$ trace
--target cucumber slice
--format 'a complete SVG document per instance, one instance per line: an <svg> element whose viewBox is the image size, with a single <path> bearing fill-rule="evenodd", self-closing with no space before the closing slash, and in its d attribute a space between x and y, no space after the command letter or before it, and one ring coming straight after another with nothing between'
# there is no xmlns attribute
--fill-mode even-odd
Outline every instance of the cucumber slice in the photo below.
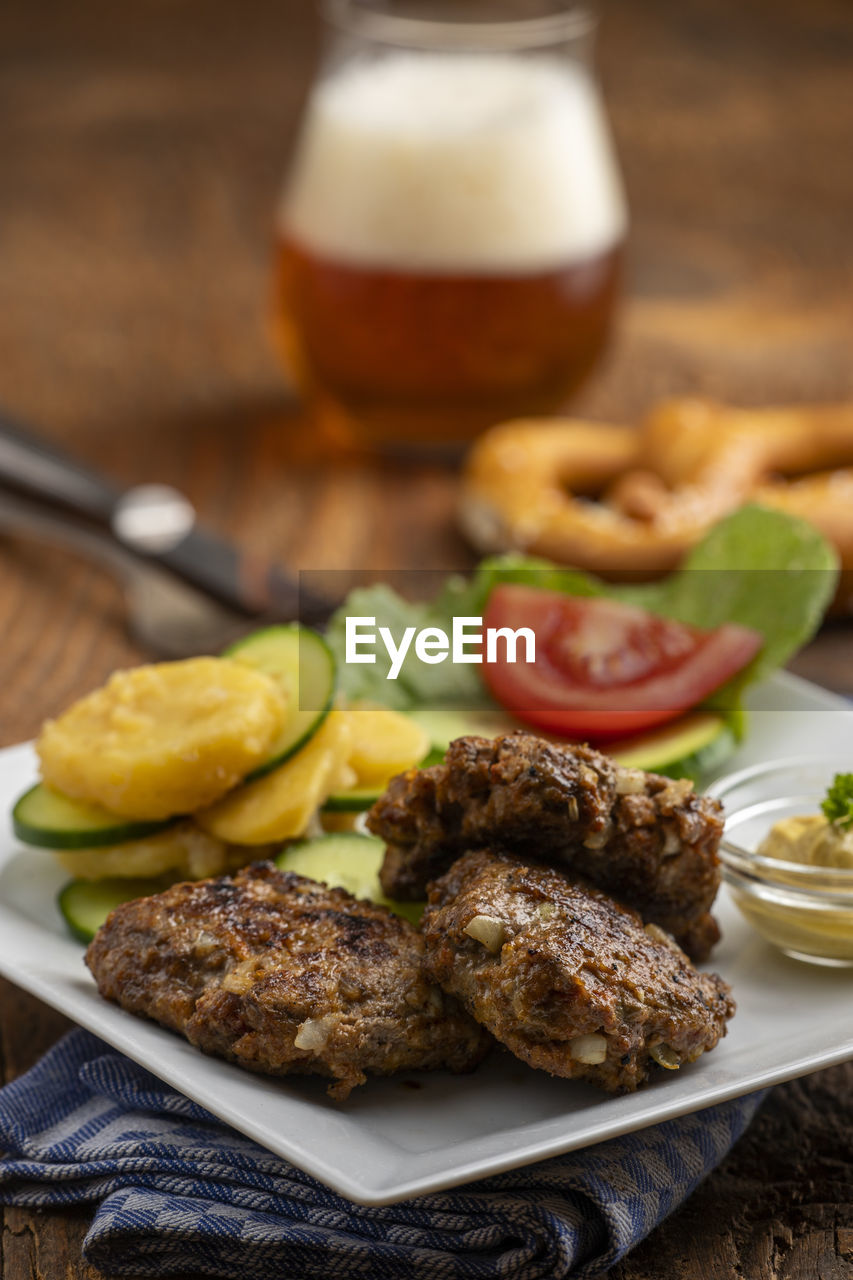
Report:
<svg viewBox="0 0 853 1280"><path fill-rule="evenodd" d="M276 865L282 870L292 872L323 883L331 887L341 887L357 898L366 899L385 906L414 924L419 923L425 903L398 902L389 899L383 894L379 880L379 873L385 853L384 842L374 837L351 832L329 834L289 846L276 857Z"/></svg>
<svg viewBox="0 0 853 1280"><path fill-rule="evenodd" d="M122 903L160 892L172 882L168 877L141 879L108 879L97 881L73 880L66 884L57 897L58 907L72 935L79 941L86 943L91 941L112 910Z"/></svg>
<svg viewBox="0 0 853 1280"><path fill-rule="evenodd" d="M423 728L430 738L431 748L430 757L436 752L440 760L454 739L467 736L480 736L490 738L526 727L502 710L483 709L475 711L461 711L443 709L417 708L405 713Z"/></svg>
<svg viewBox="0 0 853 1280"><path fill-rule="evenodd" d="M264 776L293 756L314 734L323 722L332 706L336 685L336 663L331 650L323 637L311 630L296 623L265 628L237 642L225 650L223 656L263 672L281 684L291 709L283 730L271 748L268 758L247 775L244 781L248 782Z"/></svg>
<svg viewBox="0 0 853 1280"><path fill-rule="evenodd" d="M52 849L73 850L106 847L143 838L166 829L175 823L175 818L153 821L137 821L119 817L96 805L70 798L39 783L23 794L16 803L12 812L12 823L15 834L21 841L30 845Z"/></svg>
<svg viewBox="0 0 853 1280"><path fill-rule="evenodd" d="M340 792L328 796L322 806L322 812L352 813L366 811L377 801L383 792L382 788L363 787Z"/></svg>
<svg viewBox="0 0 853 1280"><path fill-rule="evenodd" d="M619 764L658 773L675 778L687 777L697 781L717 768L736 747L736 737L731 725L717 713L697 711L683 716L674 722L642 735L608 744L607 751Z"/></svg>

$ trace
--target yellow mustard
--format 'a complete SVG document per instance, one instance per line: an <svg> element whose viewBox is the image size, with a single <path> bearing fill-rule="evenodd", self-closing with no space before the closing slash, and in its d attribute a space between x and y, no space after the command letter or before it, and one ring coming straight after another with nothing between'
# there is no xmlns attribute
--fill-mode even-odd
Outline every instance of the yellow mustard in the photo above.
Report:
<svg viewBox="0 0 853 1280"><path fill-rule="evenodd" d="M786 952L838 964L853 963L853 909L795 901L785 893L785 885L803 888L803 876L780 867L778 875L773 878L774 891L760 895L735 890L734 895L743 914L766 938ZM853 868L853 831L830 821L819 813L783 819L774 825L756 849L759 854L779 861L832 870Z"/></svg>
<svg viewBox="0 0 853 1280"><path fill-rule="evenodd" d="M758 847L758 854L779 860L829 868L853 868L853 830L841 827L819 814L794 816L781 820L773 826Z"/></svg>

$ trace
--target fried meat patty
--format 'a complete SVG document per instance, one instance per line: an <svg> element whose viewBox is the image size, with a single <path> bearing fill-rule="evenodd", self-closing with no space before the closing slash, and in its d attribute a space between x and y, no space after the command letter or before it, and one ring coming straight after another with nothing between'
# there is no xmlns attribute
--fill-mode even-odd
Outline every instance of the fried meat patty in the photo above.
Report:
<svg viewBox="0 0 853 1280"><path fill-rule="evenodd" d="M718 1043L735 1008L728 985L717 975L697 972L669 935L588 883L550 867L531 865L514 856L479 851L466 854L431 888L424 924L427 969L446 991L459 999L474 1017L524 1062L558 1076L585 1079L610 1092L632 1091L660 1065L672 1068L693 1061Z"/></svg>
<svg viewBox="0 0 853 1280"><path fill-rule="evenodd" d="M398 775L368 814L368 827L388 845L380 880L387 896L403 901L424 897L427 883L442 873L466 850L484 847L502 849L571 869L640 911L643 917L673 934L695 959L703 959L720 934L709 912L721 880L717 850L724 822L718 801L696 794L689 780L676 780L621 767L601 752L583 745L555 745L522 730L493 739L465 737L452 742L443 764Z"/></svg>
<svg viewBox="0 0 853 1280"><path fill-rule="evenodd" d="M159 894L116 907L87 950L86 960L103 997L184 1035L197 1048L256 1071L276 1075L314 1073L333 1078L330 1095L341 1100L369 1074L385 1075L402 1070L445 1067L460 1072L474 1067L491 1043L485 1032L424 974L422 936L406 921L378 906L264 863L255 863L235 875L176 885Z"/></svg>

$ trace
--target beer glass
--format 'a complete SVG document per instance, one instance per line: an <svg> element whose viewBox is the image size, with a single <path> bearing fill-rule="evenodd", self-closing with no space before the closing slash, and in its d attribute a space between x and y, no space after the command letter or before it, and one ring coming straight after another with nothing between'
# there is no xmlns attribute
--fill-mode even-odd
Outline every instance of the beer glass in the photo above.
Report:
<svg viewBox="0 0 853 1280"><path fill-rule="evenodd" d="M594 15L576 5L478 0L467 11L463 0L409 7L367 0L325 0L326 54L310 93L279 211L276 286L278 331L291 374L321 417L339 435L372 448L413 453L454 448L494 421L559 409L594 365L605 343L618 291L627 210L591 60Z"/></svg>

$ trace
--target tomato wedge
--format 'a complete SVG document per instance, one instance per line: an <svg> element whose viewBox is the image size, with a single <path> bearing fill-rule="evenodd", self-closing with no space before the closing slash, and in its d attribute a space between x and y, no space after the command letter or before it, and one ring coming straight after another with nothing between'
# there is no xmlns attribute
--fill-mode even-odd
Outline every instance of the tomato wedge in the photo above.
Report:
<svg viewBox="0 0 853 1280"><path fill-rule="evenodd" d="M574 597L534 587L508 584L496 587L488 601L484 621L486 628L530 628L535 634L535 662L526 662L524 641L518 643L515 663L508 660L507 646L499 640L497 660L483 664L484 680L499 703L519 718L535 726L568 737L600 741L645 730L673 719L700 702L748 664L764 643L760 633L736 624L725 624L713 630L704 630L654 615L642 609L604 597Z"/></svg>

